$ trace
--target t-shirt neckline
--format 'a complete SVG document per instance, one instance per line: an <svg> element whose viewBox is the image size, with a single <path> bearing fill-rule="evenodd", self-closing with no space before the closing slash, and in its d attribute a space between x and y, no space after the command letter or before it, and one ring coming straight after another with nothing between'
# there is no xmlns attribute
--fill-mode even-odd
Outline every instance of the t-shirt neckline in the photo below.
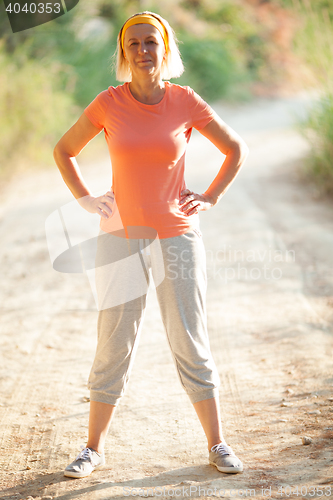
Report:
<svg viewBox="0 0 333 500"><path fill-rule="evenodd" d="M135 102L138 105L145 107L150 108L154 107L159 106L163 103L166 98L169 86L169 82L167 81L164 82L165 86L165 92L162 98L158 103L154 104L149 104L143 103L137 100L132 94L129 87L129 82L126 82L125 87L128 94L131 100Z"/></svg>

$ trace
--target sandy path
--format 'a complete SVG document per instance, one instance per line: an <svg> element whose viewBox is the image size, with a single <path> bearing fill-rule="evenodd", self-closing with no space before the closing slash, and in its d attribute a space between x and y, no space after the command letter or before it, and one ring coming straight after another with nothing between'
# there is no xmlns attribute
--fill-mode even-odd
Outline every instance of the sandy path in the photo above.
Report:
<svg viewBox="0 0 333 500"><path fill-rule="evenodd" d="M43 224L50 213L71 198L55 169L20 175L3 191L0 212L1 248L1 354L0 385L1 499L119 499L151 492L162 498L213 498L220 497L291 498L333 497L333 373L332 366L333 270L333 224L332 205L315 197L311 189L298 179L297 168L307 149L306 143L292 128L294 113L304 113L304 99L293 99L261 101L236 108L216 106L222 117L242 134L250 146L251 154L245 168L220 204L200 218L206 247L209 283L207 308L211 345L221 378L220 393L225 436L245 464L245 472L236 476L225 475L208 465L205 437L190 402L179 384L159 315L154 290L150 294L145 323L129 387L117 412L107 443L107 466L83 480L64 479L62 470L85 440L89 406L83 399L87 395L86 382L94 354L97 312L86 276L59 274L51 269ZM220 162L219 154L198 134L194 135L189 153L187 181L191 189L203 190L212 179ZM81 161L83 172L93 190L100 190L109 185L109 160L93 163L86 152ZM302 436L309 436L314 440L310 446L302 445Z"/></svg>

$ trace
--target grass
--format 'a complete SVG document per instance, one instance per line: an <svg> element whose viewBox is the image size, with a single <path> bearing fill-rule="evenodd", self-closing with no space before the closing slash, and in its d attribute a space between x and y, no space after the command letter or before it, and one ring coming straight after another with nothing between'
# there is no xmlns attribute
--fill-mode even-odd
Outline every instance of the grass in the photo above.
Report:
<svg viewBox="0 0 333 500"><path fill-rule="evenodd" d="M304 135L311 144L311 150L309 155L306 159L305 166L308 173L318 186L322 193L333 194L333 94L327 92L312 110L307 120L301 124L301 129Z"/></svg>
<svg viewBox="0 0 333 500"><path fill-rule="evenodd" d="M307 172L323 193L333 194L333 67L332 63L333 57L333 4L324 0L292 0L294 9L301 22L300 29L295 41L296 49L312 70L314 84L321 89L322 97L311 110L308 117L300 126L301 131L311 144L311 151L305 163Z"/></svg>

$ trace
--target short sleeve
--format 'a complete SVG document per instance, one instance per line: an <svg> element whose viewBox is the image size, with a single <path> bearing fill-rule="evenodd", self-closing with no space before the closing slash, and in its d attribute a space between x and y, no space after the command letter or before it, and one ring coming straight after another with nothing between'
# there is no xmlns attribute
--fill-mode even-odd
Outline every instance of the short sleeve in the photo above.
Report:
<svg viewBox="0 0 333 500"><path fill-rule="evenodd" d="M194 90L187 86L188 94L189 112L191 117L192 126L198 130L203 128L213 119L215 114L213 110Z"/></svg>
<svg viewBox="0 0 333 500"><path fill-rule="evenodd" d="M84 112L89 119L92 123L94 125L99 128L104 128L105 124L105 118L110 99L110 95L107 89L99 94L97 96L84 110Z"/></svg>

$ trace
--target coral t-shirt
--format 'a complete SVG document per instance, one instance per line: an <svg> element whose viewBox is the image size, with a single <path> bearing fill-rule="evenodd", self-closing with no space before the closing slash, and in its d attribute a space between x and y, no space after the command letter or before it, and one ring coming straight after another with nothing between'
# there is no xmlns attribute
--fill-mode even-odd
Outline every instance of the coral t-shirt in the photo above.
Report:
<svg viewBox="0 0 333 500"><path fill-rule="evenodd" d="M97 127L104 128L105 136L110 154L112 166L112 189L115 196L116 206L124 228L131 227L152 228L157 231L159 238L166 238L184 234L198 225L198 214L187 216L180 211L179 206L180 193L186 186L184 177L185 163L185 153L193 127L199 130L204 127L213 119L214 113L208 104L190 88L165 82L165 94L159 103L151 105L141 103L134 98L130 91L128 83L115 87L110 87L98 95L84 111L89 120ZM101 229L106 232L112 232L116 229L114 224L115 210L109 219L101 219Z"/></svg>

